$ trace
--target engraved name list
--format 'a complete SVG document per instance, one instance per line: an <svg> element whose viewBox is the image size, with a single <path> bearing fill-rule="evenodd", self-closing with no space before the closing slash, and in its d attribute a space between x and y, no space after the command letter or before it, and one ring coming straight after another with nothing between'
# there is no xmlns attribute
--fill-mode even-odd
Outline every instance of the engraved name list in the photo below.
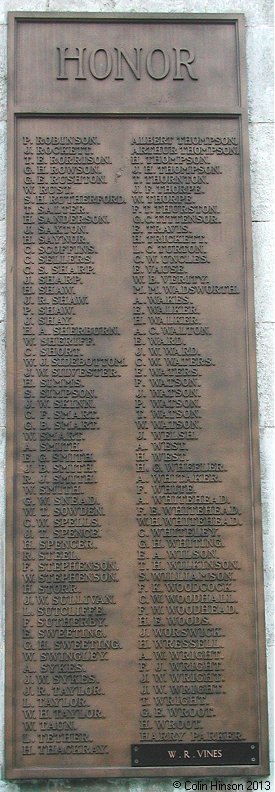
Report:
<svg viewBox="0 0 275 792"><path fill-rule="evenodd" d="M13 688L16 694L7 732L7 776L11 778L173 775L208 775L259 774L266 765L259 708L264 697L259 679L257 629L262 630L262 600L258 598L259 618L255 616L255 589L262 567L255 571L255 554L259 552L257 476L251 454L255 415L253 382L254 358L248 347L251 320L249 267L246 259L244 191L244 147L240 113L231 100L239 80L233 80L227 110L212 111L209 88L215 54L209 56L209 74L202 72L205 25L210 37L224 30L224 51L232 54L236 22L192 22L129 22L129 48L118 43L125 20L60 19L12 15L19 42L17 104L10 105L15 132L15 218L14 270L10 278L10 302L13 327L9 342L14 358L9 381L9 431L8 521L13 541L8 543L8 564L13 546L15 578L7 577L15 608L9 614L12 663L8 660L7 705ZM46 42L45 79L38 96L35 72L24 96L24 74L32 55L27 45L31 31L33 52ZM207 107L196 111L192 91L206 92ZM102 91L102 105L79 109L96 91ZM178 97L185 95L194 108L184 112ZM167 100L160 104L165 78L170 78ZM136 112L126 110L126 102L137 101ZM70 104L65 114L60 91ZM45 112L40 102L48 89Z"/></svg>

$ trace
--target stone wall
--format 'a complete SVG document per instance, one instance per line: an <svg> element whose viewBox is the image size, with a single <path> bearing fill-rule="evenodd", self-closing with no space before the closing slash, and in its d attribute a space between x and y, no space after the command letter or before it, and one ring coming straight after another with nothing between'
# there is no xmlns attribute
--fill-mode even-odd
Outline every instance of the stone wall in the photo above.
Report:
<svg viewBox="0 0 275 792"><path fill-rule="evenodd" d="M272 0L184 0L125 0L33 0L0 0L0 138L1 160L0 197L0 461L0 501L1 515L0 530L1 584L2 606L1 613L2 647L4 643L3 591L4 587L4 533L5 491L4 470L5 448L5 265L6 145L6 50L7 14L8 10L35 12L129 12L152 13L167 12L226 13L243 12L246 18L247 32L247 51L252 207L254 258L258 378L264 545L265 552L266 610L270 713L271 775L269 779L255 781L251 787L247 778L218 778L207 781L169 779L75 781L48 781L13 783L0 780L0 792L24 792L73 790L79 792L117 790L124 792L171 792L177 786L185 791L202 792L217 790L275 790L274 776L272 690L272 662L274 647L274 635L272 621L273 611L272 528L273 497L272 488L273 480L272 471L274 440L274 416L272 399L273 385L273 374L274 284L273 263L274 257L272 211L273 95L273 4ZM2 733L4 718L0 715L0 737L1 763L3 751L3 737ZM3 714L3 691L4 675L2 670L0 710Z"/></svg>

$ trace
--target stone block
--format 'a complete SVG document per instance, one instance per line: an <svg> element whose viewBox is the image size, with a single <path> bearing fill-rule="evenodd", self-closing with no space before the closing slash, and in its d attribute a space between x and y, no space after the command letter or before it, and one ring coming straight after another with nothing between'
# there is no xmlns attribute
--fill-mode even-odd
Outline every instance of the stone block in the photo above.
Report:
<svg viewBox="0 0 275 792"><path fill-rule="evenodd" d="M0 711L2 712L4 708L4 667L5 659L4 640L2 640L0 646L0 682L1 686L0 705ZM4 764L4 720L2 717L0 720L0 764ZM0 784L0 792L1 792L1 782Z"/></svg>
<svg viewBox="0 0 275 792"><path fill-rule="evenodd" d="M0 222L5 219L6 211L6 181L7 177L6 172L7 168L6 157L6 122L0 120Z"/></svg>
<svg viewBox="0 0 275 792"><path fill-rule="evenodd" d="M65 0L61 3L60 0L49 0L48 11L55 12L53 11L73 12L77 12L81 11L83 13L94 12L103 13L101 12L111 13L116 11L115 4L115 0L95 0L93 3L92 0L81 0L81 8L78 0Z"/></svg>
<svg viewBox="0 0 275 792"><path fill-rule="evenodd" d="M7 30L5 25L0 25L0 120L5 120L7 115L7 107L6 103L7 95L7 63L6 65L7 57Z"/></svg>
<svg viewBox="0 0 275 792"><path fill-rule="evenodd" d="M5 318L6 289L6 226L3 220L0 223L0 324Z"/></svg>
<svg viewBox="0 0 275 792"><path fill-rule="evenodd" d="M271 682L271 668L273 660L274 629L274 572L273 568L274 550L273 516L274 480L273 476L274 472L274 451L275 429L269 429L261 430L260 435L260 451L262 476L261 481L262 515L264 555L264 573L265 595L266 629L267 654L269 666L269 682Z"/></svg>
<svg viewBox="0 0 275 792"><path fill-rule="evenodd" d="M274 275L274 227L272 222L255 222L252 224L253 238L253 252L254 274L255 305L256 321L274 321L275 313L275 298Z"/></svg>
<svg viewBox="0 0 275 792"><path fill-rule="evenodd" d="M0 612L0 712L3 711L4 687L4 601L4 561L5 557L4 548L5 518L5 482L4 478L5 462L5 432L3 426L0 429L0 510L0 597L1 601ZM3 745L4 719L0 717L0 762L3 762ZM1 787L1 782L0 785L0 792L2 792Z"/></svg>
<svg viewBox="0 0 275 792"><path fill-rule="evenodd" d="M13 11L36 12L41 12L49 10L47 0L1 0L0 9L0 24L2 23L7 24L7 15L9 11Z"/></svg>
<svg viewBox="0 0 275 792"><path fill-rule="evenodd" d="M261 428L272 427L274 423L274 357L273 353L274 349L274 325L270 323L261 323L256 326L257 371L258 385L259 409L259 422Z"/></svg>
<svg viewBox="0 0 275 792"><path fill-rule="evenodd" d="M0 391L0 429L5 426L6 420L6 407L5 400L6 402L5 393L5 372L6 368L5 351L5 326L3 322L0 322L0 380L2 384ZM5 492L1 493L1 483L0 486L0 498L2 493L4 498L4 493ZM1 511L0 513L0 520L1 518Z"/></svg>
<svg viewBox="0 0 275 792"><path fill-rule="evenodd" d="M205 6L204 10L210 13L245 13L246 24L251 26L268 25L273 25L273 5L271 0L205 0Z"/></svg>
<svg viewBox="0 0 275 792"><path fill-rule="evenodd" d="M171 792L175 789L188 790L203 789L203 792L213 792L214 788L213 783L217 783L217 789L226 789L223 785L227 784L227 789L237 789L236 783L239 783L239 789L247 792L248 779L225 776L212 778L181 778L177 777L176 770L172 779L158 779L158 781L154 781L150 779L145 779L142 782L135 780L129 782L129 792ZM175 782L179 782L181 785L176 787ZM101 788L100 790L96 790L96 792L104 792ZM121 792L124 792L124 786L121 787Z"/></svg>
<svg viewBox="0 0 275 792"><path fill-rule="evenodd" d="M153 13L165 13L172 12L199 13L204 13L205 0L186 0L183 8L181 0L167 0L160 5L159 0L95 0L95 3L90 0L84 0L81 4L81 9L83 12L98 11L120 12ZM49 0L49 11L80 11L78 0L64 0L64 3L59 0Z"/></svg>
<svg viewBox="0 0 275 792"><path fill-rule="evenodd" d="M275 638L274 633L274 573L273 569L274 547L274 540L273 533L269 531L269 534L263 534L263 543L264 551L263 555L264 561L264 572L265 594L266 631L266 641L267 647L273 647Z"/></svg>
<svg viewBox="0 0 275 792"><path fill-rule="evenodd" d="M211 13L245 13L247 24L252 25L272 25L273 12L270 0L228 0L185 0L184 9L181 0L166 0L160 5L159 0L96 0L82 0L81 4L76 0L33 0L29 2L25 0L2 0L0 14L0 23L6 23L8 10L19 11L41 12L46 11L82 11L83 13L91 11L129 11L153 13L166 12L173 12L200 13L206 12Z"/></svg>
<svg viewBox="0 0 275 792"><path fill-rule="evenodd" d="M269 697L268 701L269 709L269 727L270 749L270 761L274 763L275 745L275 737L274 730L275 732L274 711L274 685L275 681L274 674L274 647L271 647L271 651L267 651L267 673L268 683Z"/></svg>
<svg viewBox="0 0 275 792"><path fill-rule="evenodd" d="M252 219L256 221L263 221L272 220L273 214L273 134L274 132L272 123L254 123L249 125L250 152L251 172L252 215Z"/></svg>
<svg viewBox="0 0 275 792"><path fill-rule="evenodd" d="M6 201L7 179L7 154L6 150L7 146L7 125L5 121L0 121L0 222L5 220L6 212Z"/></svg>
<svg viewBox="0 0 275 792"><path fill-rule="evenodd" d="M270 782L270 790L274 790L275 788L275 766L274 761L271 761L270 770L270 774L269 778Z"/></svg>
<svg viewBox="0 0 275 792"><path fill-rule="evenodd" d="M172 779L165 779L160 778L158 779L143 779L139 780L135 779L129 781L129 792L171 792L171 789L173 782ZM177 780L177 774L175 770L174 778L173 780Z"/></svg>
<svg viewBox="0 0 275 792"><path fill-rule="evenodd" d="M205 0L185 0L183 7L181 0L166 0L160 5L159 0L130 0L130 3L125 0L116 0L114 10L120 12L133 11L139 13L178 13L204 13L205 9ZM55 3L58 0L54 0Z"/></svg>
<svg viewBox="0 0 275 792"><path fill-rule="evenodd" d="M262 510L262 518L263 532L269 534L273 532L273 514L274 492L274 457L275 435L275 430L273 427L260 430L260 454L261 476L261 488Z"/></svg>
<svg viewBox="0 0 275 792"><path fill-rule="evenodd" d="M246 40L247 46L247 63L248 85L248 107L250 120L256 122L263 122L272 121L274 117L273 86L274 73L273 60L274 45L273 30L271 27L266 27L261 26L248 28Z"/></svg>
<svg viewBox="0 0 275 792"><path fill-rule="evenodd" d="M5 455L6 451L5 440L5 430L3 426L0 426L0 541L4 537L5 517ZM2 554L0 560L0 566L4 560ZM2 565L0 567L2 570Z"/></svg>

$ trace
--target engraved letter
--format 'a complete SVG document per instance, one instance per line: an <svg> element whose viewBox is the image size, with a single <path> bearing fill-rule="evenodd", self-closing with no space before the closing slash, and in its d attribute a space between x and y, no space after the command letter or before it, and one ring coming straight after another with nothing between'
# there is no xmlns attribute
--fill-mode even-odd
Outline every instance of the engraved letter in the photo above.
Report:
<svg viewBox="0 0 275 792"><path fill-rule="evenodd" d="M65 71L65 63L67 60L72 61L77 61L78 66L78 70L75 79L78 80L85 80L87 79L84 74L84 54L86 47L81 50L78 48L74 48L78 54L74 56L64 54L68 52L68 47L57 47L58 54L59 68L59 73L56 79L63 80L67 80L69 79Z"/></svg>
<svg viewBox="0 0 275 792"><path fill-rule="evenodd" d="M135 66L131 60L130 62L129 56L126 54L124 49L120 49L114 48L117 53L117 75L114 80L124 80L122 73L122 57L123 57L133 73L136 79L140 81L140 55L142 48L137 49L135 46L134 50L136 54L136 64Z"/></svg>
<svg viewBox="0 0 275 792"><path fill-rule="evenodd" d="M173 48L175 55L175 73L174 80L184 80L184 76L181 73L181 66L184 66L186 68L190 78L193 80L198 80L198 77L196 77L191 66L195 59L195 56L192 51L184 48L179 49ZM183 57L182 53L186 53Z"/></svg>
<svg viewBox="0 0 275 792"><path fill-rule="evenodd" d="M155 48L148 53L146 60L146 66L148 74L155 80L159 80L164 79L167 75L170 69L170 61L169 57L163 50L159 48ZM163 57L163 72L159 74L155 74L153 70L153 56L155 52L160 52Z"/></svg>
<svg viewBox="0 0 275 792"><path fill-rule="evenodd" d="M109 52L103 48L99 48L98 50L92 51L89 60L89 66L91 74L97 79L105 79L109 76L112 69L112 58ZM104 68L103 64L101 64L100 69L100 74L96 70L96 59L97 53L104 53L104 57L106 61L105 71L103 70Z"/></svg>

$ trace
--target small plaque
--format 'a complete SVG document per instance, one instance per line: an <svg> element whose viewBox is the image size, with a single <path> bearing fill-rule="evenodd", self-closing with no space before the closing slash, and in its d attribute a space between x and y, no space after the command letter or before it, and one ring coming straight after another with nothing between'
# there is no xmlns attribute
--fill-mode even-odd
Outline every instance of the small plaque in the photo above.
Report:
<svg viewBox="0 0 275 792"><path fill-rule="evenodd" d="M259 744L255 744L238 742L218 742L216 743L199 743L165 744L161 743L137 745L132 745L132 765L135 767L148 767L152 766L167 767L173 766L181 767L200 766L204 765L209 767L214 766L249 765L254 766L259 765Z"/></svg>
<svg viewBox="0 0 275 792"><path fill-rule="evenodd" d="M268 771L267 747L263 593L250 220L246 104L242 16L33 15L24 13L9 15L9 122L8 357L6 774L8 778L132 777L173 775L175 765L180 775L259 775Z"/></svg>

